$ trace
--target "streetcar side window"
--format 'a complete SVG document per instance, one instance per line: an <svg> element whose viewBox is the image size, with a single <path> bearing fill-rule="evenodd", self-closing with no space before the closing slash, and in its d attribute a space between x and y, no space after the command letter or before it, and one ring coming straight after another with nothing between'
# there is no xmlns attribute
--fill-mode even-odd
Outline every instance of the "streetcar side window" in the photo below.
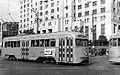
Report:
<svg viewBox="0 0 120 75"><path fill-rule="evenodd" d="M10 41L8 41L8 47L10 47Z"/></svg>
<svg viewBox="0 0 120 75"><path fill-rule="evenodd" d="M116 43L117 39L115 37L113 40L113 46L117 46L117 41Z"/></svg>
<svg viewBox="0 0 120 75"><path fill-rule="evenodd" d="M118 38L118 46L120 46L120 38Z"/></svg>
<svg viewBox="0 0 120 75"><path fill-rule="evenodd" d="M50 39L50 47L55 47L56 43L55 39Z"/></svg>
<svg viewBox="0 0 120 75"><path fill-rule="evenodd" d="M20 41L17 41L16 43L16 47L20 47Z"/></svg>
<svg viewBox="0 0 120 75"><path fill-rule="evenodd" d="M39 43L40 47L44 47L44 42L45 44L44 39L41 39Z"/></svg>
<svg viewBox="0 0 120 75"><path fill-rule="evenodd" d="M20 41L9 41L5 42L4 48L5 47L13 47L11 48L16 47L20 47Z"/></svg>
<svg viewBox="0 0 120 75"><path fill-rule="evenodd" d="M83 46L83 43L81 39L76 39L75 42L76 42L76 46Z"/></svg>
<svg viewBox="0 0 120 75"><path fill-rule="evenodd" d="M11 42L11 46L13 49L14 45L14 42L12 40Z"/></svg>
<svg viewBox="0 0 120 75"><path fill-rule="evenodd" d="M5 46L3 47L7 47L8 46L8 42L5 42Z"/></svg>
<svg viewBox="0 0 120 75"><path fill-rule="evenodd" d="M35 40L31 40L31 47L34 47L35 45Z"/></svg>
<svg viewBox="0 0 120 75"><path fill-rule="evenodd" d="M36 47L39 47L39 40L36 40Z"/></svg>
<svg viewBox="0 0 120 75"><path fill-rule="evenodd" d="M49 39L45 39L45 47L49 47L49 44L50 40Z"/></svg>
<svg viewBox="0 0 120 75"><path fill-rule="evenodd" d="M75 39L76 46L87 46L87 40L85 39Z"/></svg>
<svg viewBox="0 0 120 75"><path fill-rule="evenodd" d="M13 47L17 47L16 44L17 44L16 41L13 41Z"/></svg>

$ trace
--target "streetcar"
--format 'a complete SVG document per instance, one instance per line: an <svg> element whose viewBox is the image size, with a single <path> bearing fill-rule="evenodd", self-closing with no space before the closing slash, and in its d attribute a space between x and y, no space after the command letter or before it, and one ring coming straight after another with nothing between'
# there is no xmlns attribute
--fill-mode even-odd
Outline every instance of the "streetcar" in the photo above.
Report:
<svg viewBox="0 0 120 75"><path fill-rule="evenodd" d="M9 59L9 60L13 59L28 60L35 60L41 62L46 62L63 63L78 63L89 62L88 47L88 38L84 35L82 33L76 32L71 32L67 31L69 32L58 32L42 34L24 35L11 37L7 37L3 39L3 45L1 54L4 59Z"/></svg>
<svg viewBox="0 0 120 75"><path fill-rule="evenodd" d="M112 35L110 39L109 46L110 44L108 56L109 58L109 62L112 64L116 63L120 63L120 32L117 33Z"/></svg>

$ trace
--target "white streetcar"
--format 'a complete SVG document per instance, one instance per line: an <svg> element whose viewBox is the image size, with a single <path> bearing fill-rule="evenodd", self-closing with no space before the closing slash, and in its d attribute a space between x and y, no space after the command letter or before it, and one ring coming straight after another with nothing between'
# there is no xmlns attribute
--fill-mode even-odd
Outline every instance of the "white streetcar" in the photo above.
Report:
<svg viewBox="0 0 120 75"><path fill-rule="evenodd" d="M41 62L48 62L65 63L81 63L85 61L89 62L89 57L87 52L88 48L87 44L88 42L88 38L84 35L80 33L76 32L57 32L55 33L40 34L28 35L22 36L8 37L3 39L2 58L3 56L6 59L13 59L30 60L37 60Z"/></svg>
<svg viewBox="0 0 120 75"><path fill-rule="evenodd" d="M112 63L120 63L120 32L117 33L112 35L110 39L110 44L109 42L110 46L108 55L109 59L109 62Z"/></svg>

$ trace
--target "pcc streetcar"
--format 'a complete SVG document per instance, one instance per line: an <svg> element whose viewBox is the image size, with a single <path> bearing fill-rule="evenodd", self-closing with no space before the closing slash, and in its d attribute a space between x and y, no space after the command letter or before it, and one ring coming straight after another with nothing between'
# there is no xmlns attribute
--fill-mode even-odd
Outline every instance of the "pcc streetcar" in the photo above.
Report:
<svg viewBox="0 0 120 75"><path fill-rule="evenodd" d="M108 56L109 58L109 62L112 63L120 63L120 32L117 33L112 35L110 39L110 43L108 44L110 44Z"/></svg>
<svg viewBox="0 0 120 75"><path fill-rule="evenodd" d="M89 57L87 52L88 48L87 42L88 44L88 38L84 35L80 33L76 32L57 32L55 33L39 34L29 35L21 36L7 37L3 39L2 58L3 56L6 59L13 59L30 60L37 60L41 62L48 62L65 63L81 63L85 61L89 62Z"/></svg>

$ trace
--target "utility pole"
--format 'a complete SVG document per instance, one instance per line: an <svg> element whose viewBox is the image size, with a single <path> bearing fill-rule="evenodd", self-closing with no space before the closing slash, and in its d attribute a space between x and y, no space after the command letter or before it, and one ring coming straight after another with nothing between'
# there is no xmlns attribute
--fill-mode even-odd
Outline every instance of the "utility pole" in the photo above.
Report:
<svg viewBox="0 0 120 75"><path fill-rule="evenodd" d="M94 39L95 41L94 36L94 29L95 31L94 26L94 14L92 12L92 38L93 42L92 45L94 49Z"/></svg>
<svg viewBox="0 0 120 75"><path fill-rule="evenodd" d="M39 22L38 24L39 19L39 15L37 14L39 14L37 10L36 9L36 12L34 8L30 9L35 13L35 18L36 16L35 21L37 23L36 30L37 32L35 33L38 33L38 28Z"/></svg>

